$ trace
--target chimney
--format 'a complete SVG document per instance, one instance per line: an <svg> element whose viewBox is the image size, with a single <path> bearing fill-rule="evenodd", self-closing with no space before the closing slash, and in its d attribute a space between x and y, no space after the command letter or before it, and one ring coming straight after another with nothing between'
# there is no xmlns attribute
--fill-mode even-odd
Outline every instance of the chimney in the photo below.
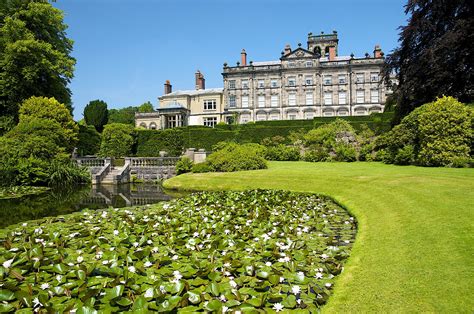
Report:
<svg viewBox="0 0 474 314"><path fill-rule="evenodd" d="M205 89L205 80L203 75L198 69L197 72L195 74L195 86L196 90Z"/></svg>
<svg viewBox="0 0 474 314"><path fill-rule="evenodd" d="M284 49L284 53L285 55L289 55L291 52L291 48L289 44L287 44Z"/></svg>
<svg viewBox="0 0 474 314"><path fill-rule="evenodd" d="M246 66L247 64L247 54L245 50L246 49L242 49L241 54L241 64L242 66Z"/></svg>
<svg viewBox="0 0 474 314"><path fill-rule="evenodd" d="M171 93L172 91L172 85L171 85L169 80L166 80L165 84L164 85L164 93L165 95Z"/></svg>
<svg viewBox="0 0 474 314"><path fill-rule="evenodd" d="M376 44L373 52L374 54L374 58L382 58L383 54L382 49L381 51L380 45Z"/></svg>
<svg viewBox="0 0 474 314"><path fill-rule="evenodd" d="M329 61L334 61L336 58L336 47L334 46L330 46L329 49Z"/></svg>

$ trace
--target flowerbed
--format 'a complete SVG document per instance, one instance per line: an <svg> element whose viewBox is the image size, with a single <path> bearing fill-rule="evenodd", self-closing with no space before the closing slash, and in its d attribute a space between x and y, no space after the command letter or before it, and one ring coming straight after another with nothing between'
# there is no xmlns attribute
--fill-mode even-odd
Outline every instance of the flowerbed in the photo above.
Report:
<svg viewBox="0 0 474 314"><path fill-rule="evenodd" d="M185 312L205 311L224 312L271 312L289 310L307 313L315 311L326 302L333 288L334 279L343 269L343 263L348 256L355 236L356 226L354 218L329 199L312 194L265 190L240 192L196 193L181 199L144 208L88 211L15 225L1 231L0 265L0 312L24 308L48 312L63 312L73 310L90 313L95 309L104 312L136 311Z"/></svg>

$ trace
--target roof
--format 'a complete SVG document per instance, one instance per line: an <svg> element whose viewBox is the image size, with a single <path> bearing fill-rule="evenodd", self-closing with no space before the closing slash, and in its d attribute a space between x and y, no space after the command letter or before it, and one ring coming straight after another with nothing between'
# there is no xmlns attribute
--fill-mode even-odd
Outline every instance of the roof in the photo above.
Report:
<svg viewBox="0 0 474 314"><path fill-rule="evenodd" d="M276 65L280 65L281 63L280 59L275 61L270 61L254 62L251 64L254 66L261 66Z"/></svg>
<svg viewBox="0 0 474 314"><path fill-rule="evenodd" d="M210 89L190 90L180 90L167 94L161 96L160 98L165 97L185 96L194 96L210 94L216 94L223 93L223 88L210 88Z"/></svg>

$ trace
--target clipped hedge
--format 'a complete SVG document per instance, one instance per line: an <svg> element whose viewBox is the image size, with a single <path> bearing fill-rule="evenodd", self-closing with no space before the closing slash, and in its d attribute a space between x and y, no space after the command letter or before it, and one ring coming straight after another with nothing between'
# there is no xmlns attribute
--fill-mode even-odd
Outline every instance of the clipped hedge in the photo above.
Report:
<svg viewBox="0 0 474 314"><path fill-rule="evenodd" d="M166 151L169 155L173 156L177 156L181 155L184 149L184 144L183 130L176 128L173 129L159 130L137 130L137 143L136 156L140 156L153 157L159 156L159 151Z"/></svg>

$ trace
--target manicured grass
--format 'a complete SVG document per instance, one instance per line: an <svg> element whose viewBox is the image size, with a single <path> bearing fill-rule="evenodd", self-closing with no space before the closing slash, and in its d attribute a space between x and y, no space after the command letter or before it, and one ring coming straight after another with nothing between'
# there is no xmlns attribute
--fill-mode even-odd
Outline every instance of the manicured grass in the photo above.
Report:
<svg viewBox="0 0 474 314"><path fill-rule="evenodd" d="M409 166L404 167L374 163L331 163L271 162L267 170L227 173L187 174L167 180L164 184L166 188L189 190L223 190L255 188L267 188L322 193L332 197L357 217L359 226L356 242L343 274L338 278L334 293L324 310L328 312L473 312L474 304L474 169L425 168Z"/></svg>

